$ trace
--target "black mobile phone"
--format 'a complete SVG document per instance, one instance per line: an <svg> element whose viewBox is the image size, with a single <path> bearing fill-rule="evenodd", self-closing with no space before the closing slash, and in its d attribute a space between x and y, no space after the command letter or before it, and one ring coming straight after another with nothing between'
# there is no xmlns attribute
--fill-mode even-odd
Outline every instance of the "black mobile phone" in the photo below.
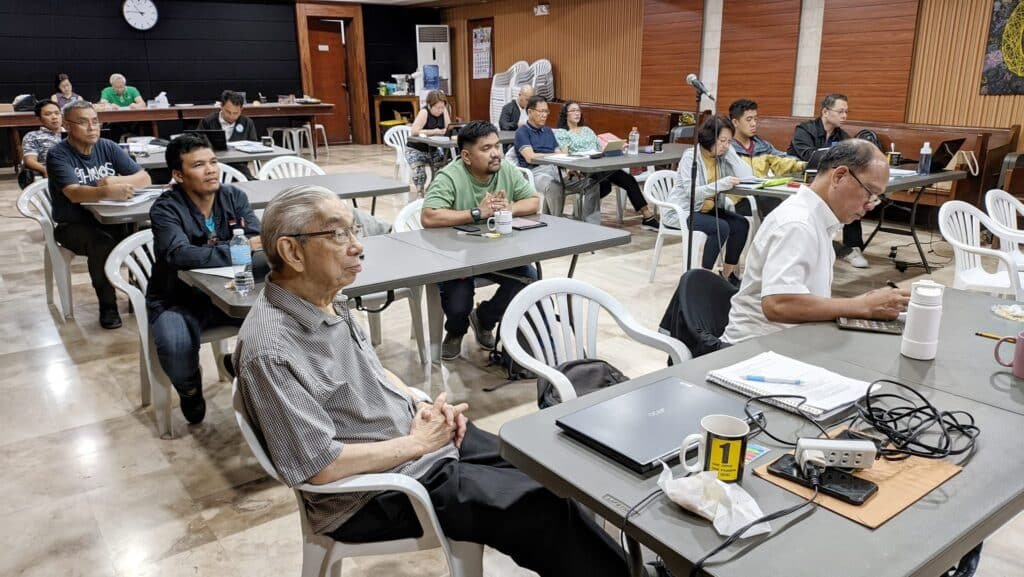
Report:
<svg viewBox="0 0 1024 577"><path fill-rule="evenodd" d="M469 233L475 232L479 232L480 230L479 226L469 225L457 225L453 227L456 230Z"/></svg>
<svg viewBox="0 0 1024 577"><path fill-rule="evenodd" d="M844 317L838 317L836 321L839 329L855 330L899 335L903 333L905 323L898 320L888 321L882 321L866 319L856 319Z"/></svg>
<svg viewBox="0 0 1024 577"><path fill-rule="evenodd" d="M834 497L842 501L855 505L861 505L877 492L878 486L873 482L859 478L840 470L830 467L821 474L819 489L821 493ZM809 481L805 479L799 467L792 454L785 454L768 466L767 470L772 474L794 482L807 487L811 487Z"/></svg>

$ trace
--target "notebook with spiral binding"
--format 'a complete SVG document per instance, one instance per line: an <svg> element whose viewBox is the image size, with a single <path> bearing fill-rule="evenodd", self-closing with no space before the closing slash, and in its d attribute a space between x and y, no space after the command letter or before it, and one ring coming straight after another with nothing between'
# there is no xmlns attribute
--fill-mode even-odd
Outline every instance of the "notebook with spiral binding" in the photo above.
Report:
<svg viewBox="0 0 1024 577"><path fill-rule="evenodd" d="M820 367L802 362L773 352L768 351L727 367L710 371L707 375L708 381L750 397L766 395L802 395L808 400L800 407L804 412L818 420L824 420L844 410L861 398L867 390L869 383L841 375ZM792 398L764 399L763 402L797 414L800 399ZM800 381L795 383L770 381Z"/></svg>

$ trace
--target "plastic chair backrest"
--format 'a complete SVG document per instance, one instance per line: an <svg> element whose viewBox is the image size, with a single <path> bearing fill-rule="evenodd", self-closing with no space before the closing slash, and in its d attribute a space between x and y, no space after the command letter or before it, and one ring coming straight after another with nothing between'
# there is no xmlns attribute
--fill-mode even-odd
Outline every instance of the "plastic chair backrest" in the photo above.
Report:
<svg viewBox="0 0 1024 577"><path fill-rule="evenodd" d="M397 233L423 229L421 221L421 213L424 199L418 199L404 206L396 217L393 224L393 231Z"/></svg>
<svg viewBox="0 0 1024 577"><path fill-rule="evenodd" d="M50 249L56 249L57 245L54 235L55 224L52 215L52 205L49 194L47 179L41 179L32 183L21 192L17 200L17 208L22 215L36 221L42 229L47 245L52 245Z"/></svg>
<svg viewBox="0 0 1024 577"><path fill-rule="evenodd" d="M398 125L387 130L384 136L384 140L385 144L394 149L397 154L404 157L404 150L411 132L411 128L407 125Z"/></svg>
<svg viewBox="0 0 1024 577"><path fill-rule="evenodd" d="M105 275L112 285L126 294L132 304L137 321L141 327L148 321L145 296L152 273L155 255L152 229L145 229L131 235L123 240L112 250L104 266ZM126 276L122 270L126 266L131 276Z"/></svg>
<svg viewBox="0 0 1024 577"><path fill-rule="evenodd" d="M240 171L229 165L222 163L217 163L221 171L220 180L221 183L241 182L247 182L248 178Z"/></svg>
<svg viewBox="0 0 1024 577"><path fill-rule="evenodd" d="M516 167L529 183L532 189L536 190L535 180L533 172L529 169L521 166L516 166Z"/></svg>
<svg viewBox="0 0 1024 577"><path fill-rule="evenodd" d="M972 250L980 247L981 236L979 227L990 219L976 207L960 201L949 201L940 206L939 221L940 231L945 240L950 243L954 250L955 267L958 272L981 267L981 256Z"/></svg>
<svg viewBox="0 0 1024 577"><path fill-rule="evenodd" d="M253 427L239 389L237 379L232 381L232 402L237 423L247 444L261 466L268 475L279 482L283 482L266 452Z"/></svg>
<svg viewBox="0 0 1024 577"><path fill-rule="evenodd" d="M265 163L258 173L258 179L262 180L292 178L316 175L326 175L325 171L319 166L311 161L295 156L285 156L272 159Z"/></svg>
<svg viewBox="0 0 1024 577"><path fill-rule="evenodd" d="M666 352L678 363L691 358L690 351L679 341L643 327L624 306L608 293L579 280L564 278L552 278L534 282L522 289L507 307L500 325L500 339L512 358L529 370L544 376L555 385L564 401L576 396L568 379L555 368L564 362L587 358L599 358L597 348L598 319L601 310L607 311L626 334L637 341ZM521 333L529 349L524 349L518 340L517 332Z"/></svg>
<svg viewBox="0 0 1024 577"><path fill-rule="evenodd" d="M1019 216L1024 216L1024 203L1006 191L998 189L992 189L985 195L985 204L988 215L999 224L1006 228L1015 231L1019 230L1017 224ZM1019 253L1019 244L1014 242L999 242L999 249L1008 254Z"/></svg>

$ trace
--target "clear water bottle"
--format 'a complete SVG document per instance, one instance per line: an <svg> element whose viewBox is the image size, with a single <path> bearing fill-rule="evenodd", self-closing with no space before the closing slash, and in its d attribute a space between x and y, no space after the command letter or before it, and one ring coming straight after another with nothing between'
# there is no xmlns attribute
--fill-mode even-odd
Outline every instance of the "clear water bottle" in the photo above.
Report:
<svg viewBox="0 0 1024 577"><path fill-rule="evenodd" d="M901 345L901 354L910 358L921 360L931 360L936 358L942 312L942 301L944 286L929 280L922 280L913 283L910 302L908 306L906 323L903 333Z"/></svg>
<svg viewBox="0 0 1024 577"><path fill-rule="evenodd" d="M230 243L230 251L231 261L234 277L235 290L240 295L246 295L251 291L254 285L254 279L252 274L251 259L251 251L248 239L245 237L243 229L237 228L233 230L233 237Z"/></svg>
<svg viewBox="0 0 1024 577"><path fill-rule="evenodd" d="M925 142L920 152L918 167L917 172L920 175L926 175L930 174L932 155L932 150L930 146L930 142Z"/></svg>
<svg viewBox="0 0 1024 577"><path fill-rule="evenodd" d="M631 155L635 155L639 154L639 133L637 127L633 126L628 136L628 141L627 154Z"/></svg>

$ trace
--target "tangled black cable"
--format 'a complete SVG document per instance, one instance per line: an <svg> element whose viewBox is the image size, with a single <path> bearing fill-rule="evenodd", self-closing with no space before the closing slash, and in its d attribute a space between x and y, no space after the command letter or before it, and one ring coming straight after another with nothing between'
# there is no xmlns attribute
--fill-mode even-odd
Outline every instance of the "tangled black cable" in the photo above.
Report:
<svg viewBox="0 0 1024 577"><path fill-rule="evenodd" d="M856 405L858 415L850 424L851 433L872 440L873 436L853 429L860 420L882 435L890 444L879 447L879 454L888 460L902 460L912 456L935 459L972 452L981 429L975 424L974 416L965 411L941 411L916 390L899 382L887 379L879 379L870 384L864 396ZM911 392L920 403L896 393L878 393L873 391L881 384L891 384ZM933 443L922 439L927 434L938 435L937 441ZM888 400L900 403L893 406L886 406Z"/></svg>
<svg viewBox="0 0 1024 577"><path fill-rule="evenodd" d="M630 517L642 507L648 503L655 497L663 492L661 488L654 490L630 508L624 517L620 528L619 543L625 555L627 566L629 570L629 574L635 574L632 565L632 559L627 549L625 541L625 529Z"/></svg>
<svg viewBox="0 0 1024 577"><path fill-rule="evenodd" d="M752 430L748 437L752 438L759 434L763 433L776 442L786 446L795 447L796 443L778 438L767 430L767 421L763 413L754 414L750 411L752 403L784 398L799 399L800 401L795 407L781 403L776 404L787 410L794 409L809 422L817 428L823 437L828 437L828 432L802 407L807 403L807 398L801 395L776 394L750 397L745 403L744 410L749 422L756 426L756 430ZM775 406L776 403L767 403Z"/></svg>

